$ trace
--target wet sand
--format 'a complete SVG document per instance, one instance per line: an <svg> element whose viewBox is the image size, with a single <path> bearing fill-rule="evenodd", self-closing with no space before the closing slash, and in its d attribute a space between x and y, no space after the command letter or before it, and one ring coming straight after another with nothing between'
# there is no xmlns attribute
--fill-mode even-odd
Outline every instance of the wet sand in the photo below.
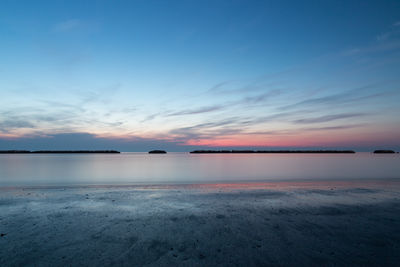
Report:
<svg viewBox="0 0 400 267"><path fill-rule="evenodd" d="M396 266L400 261L400 186L398 181L353 183L337 182L257 183L241 184L122 186L40 187L24 188L0 188L0 266L186 266L335 266Z"/></svg>

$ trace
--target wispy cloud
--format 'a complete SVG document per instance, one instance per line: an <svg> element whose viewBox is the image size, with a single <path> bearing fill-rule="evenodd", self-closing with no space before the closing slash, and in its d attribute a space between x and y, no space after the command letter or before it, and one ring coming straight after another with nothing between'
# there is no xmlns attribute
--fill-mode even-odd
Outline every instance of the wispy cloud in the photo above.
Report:
<svg viewBox="0 0 400 267"><path fill-rule="evenodd" d="M221 136L241 134L244 130L243 128L233 127L212 128L204 127L183 127L181 128L177 128L170 131L169 134L173 136L175 140L179 142L186 143L191 140L212 139L217 139L221 137Z"/></svg>
<svg viewBox="0 0 400 267"><path fill-rule="evenodd" d="M224 81L216 84L207 91L208 92L214 92L218 91L226 85L230 83L232 81Z"/></svg>
<svg viewBox="0 0 400 267"><path fill-rule="evenodd" d="M377 38L378 41L385 41L399 34L400 32L399 25L400 27L400 21L398 21L394 23L393 24L388 31L385 32L378 35Z"/></svg>
<svg viewBox="0 0 400 267"><path fill-rule="evenodd" d="M8 132L13 129L24 128L35 128L35 125L32 123L28 121L24 120L20 120L16 119L17 120L8 120L0 121L0 132Z"/></svg>
<svg viewBox="0 0 400 267"><path fill-rule="evenodd" d="M305 131L323 131L340 130L344 130L356 128L365 126L366 124L362 123L364 124L360 124L342 125L331 126L321 127L315 127L303 128L300 130Z"/></svg>
<svg viewBox="0 0 400 267"><path fill-rule="evenodd" d="M253 96L244 97L243 99L239 101L239 104L247 104L252 103L254 104L263 102L270 99L271 98L279 95L283 92L280 90L271 90L271 91Z"/></svg>
<svg viewBox="0 0 400 267"><path fill-rule="evenodd" d="M167 114L167 116L173 116L188 115L192 115L196 114L207 113L220 110L225 106L219 105L214 105L212 106L208 106L192 109L188 109L171 113Z"/></svg>
<svg viewBox="0 0 400 267"><path fill-rule="evenodd" d="M362 113L345 113L341 114L338 114L321 116L312 118L309 118L294 120L293 123L300 124L305 124L322 123L329 122L337 120L350 118L366 116L368 114Z"/></svg>
<svg viewBox="0 0 400 267"><path fill-rule="evenodd" d="M59 23L54 26L53 30L56 32L65 32L70 31L77 28L81 26L81 20L77 19L70 19Z"/></svg>
<svg viewBox="0 0 400 267"><path fill-rule="evenodd" d="M171 116L192 115L204 113L209 113L211 112L224 110L228 108L232 108L236 106L244 105L249 106L262 103L274 97L278 96L282 94L282 90L269 90L267 92L250 96L245 96L238 100L234 100L215 105L201 107L197 108L189 109L184 109L184 110L166 113L163 115L167 117ZM162 115L162 113L158 113L152 115L144 120L150 120L159 115Z"/></svg>
<svg viewBox="0 0 400 267"><path fill-rule="evenodd" d="M388 32L387 32L380 34L376 37L378 41L383 41L388 39L393 33L392 31Z"/></svg>
<svg viewBox="0 0 400 267"><path fill-rule="evenodd" d="M247 135L256 135L271 136L282 135L293 134L294 131L292 129L291 131L285 130L267 130L263 131L248 131L244 133Z"/></svg>
<svg viewBox="0 0 400 267"><path fill-rule="evenodd" d="M385 91L375 93L365 94L365 90L374 87L371 85L370 85L346 91L341 93L333 94L326 96L319 97L307 99L293 104L280 107L281 110L283 110L301 107L307 107L319 105L341 104L348 103L352 103L370 99L375 98L386 95L390 93Z"/></svg>

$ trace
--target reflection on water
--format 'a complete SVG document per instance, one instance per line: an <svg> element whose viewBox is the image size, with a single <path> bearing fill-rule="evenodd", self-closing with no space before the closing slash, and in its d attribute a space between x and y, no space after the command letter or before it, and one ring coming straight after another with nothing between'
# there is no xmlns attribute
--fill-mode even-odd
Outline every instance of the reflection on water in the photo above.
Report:
<svg viewBox="0 0 400 267"><path fill-rule="evenodd" d="M0 185L6 186L19 185L60 185L89 184L126 184L147 183L151 184L162 183L217 183L259 181L333 180L368 179L391 179L400 178L400 158L399 154L389 155L376 155L369 153L345 154L206 154L171 153L164 155L150 155L146 153L123 153L121 154L49 154L27 155L22 154L0 155Z"/></svg>

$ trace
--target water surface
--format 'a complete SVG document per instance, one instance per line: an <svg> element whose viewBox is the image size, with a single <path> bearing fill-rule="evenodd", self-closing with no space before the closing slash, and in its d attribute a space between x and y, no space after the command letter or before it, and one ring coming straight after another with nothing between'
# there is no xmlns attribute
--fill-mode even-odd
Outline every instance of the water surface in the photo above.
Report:
<svg viewBox="0 0 400 267"><path fill-rule="evenodd" d="M14 154L0 155L0 186L39 185L64 185L103 184L107 185L130 184L216 183L265 181L336 180L358 180L375 179L379 180L400 178L400 154L382 155L377 155L370 153L342 154L205 154L169 153L165 155L141 153L122 153L120 154Z"/></svg>

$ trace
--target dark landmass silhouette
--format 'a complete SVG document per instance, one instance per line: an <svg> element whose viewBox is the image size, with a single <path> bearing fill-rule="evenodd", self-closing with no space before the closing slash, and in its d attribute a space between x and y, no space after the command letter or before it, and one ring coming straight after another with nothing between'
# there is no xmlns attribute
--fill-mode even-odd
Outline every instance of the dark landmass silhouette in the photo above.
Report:
<svg viewBox="0 0 400 267"><path fill-rule="evenodd" d="M112 153L110 154L120 153L119 151L113 150L40 150L36 151L20 150L0 150L0 154L67 154L71 153L76 154L82 153L85 154L90 153L88 154L101 153Z"/></svg>
<svg viewBox="0 0 400 267"><path fill-rule="evenodd" d="M31 153L31 151L25 150L0 150L0 154L20 154Z"/></svg>
<svg viewBox="0 0 400 267"><path fill-rule="evenodd" d="M151 154L166 154L167 152L163 150L152 150L147 153Z"/></svg>
<svg viewBox="0 0 400 267"><path fill-rule="evenodd" d="M197 150L189 152L194 154L213 153L320 153L324 154L325 153L355 153L355 151L349 150Z"/></svg>
<svg viewBox="0 0 400 267"><path fill-rule="evenodd" d="M392 150L391 150L376 150L372 153L379 154L392 154L396 152Z"/></svg>

